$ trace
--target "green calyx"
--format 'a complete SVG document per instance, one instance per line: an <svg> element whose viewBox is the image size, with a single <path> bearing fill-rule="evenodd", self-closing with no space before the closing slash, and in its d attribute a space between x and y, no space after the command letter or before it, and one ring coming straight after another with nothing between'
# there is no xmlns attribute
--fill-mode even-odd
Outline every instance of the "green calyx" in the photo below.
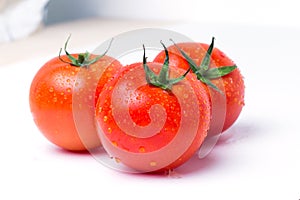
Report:
<svg viewBox="0 0 300 200"><path fill-rule="evenodd" d="M223 93L218 87L211 82L211 80L219 78L224 76L230 73L238 67L236 65L230 66L224 66L216 68L210 68L211 56L212 51L214 46L214 38L215 40L214 36L210 45L207 51L205 56L198 67L194 60L188 56L182 49L180 49L172 39L170 39L173 43L175 47L179 50L182 55L187 61L189 64L190 68L196 75L198 79L204 83L217 91L221 93Z"/></svg>
<svg viewBox="0 0 300 200"><path fill-rule="evenodd" d="M143 67L145 71L146 75L146 79L147 83L161 88L165 90L171 90L172 86L177 83L184 79L190 70L189 68L181 77L170 79L169 76L169 54L167 49L165 45L164 45L161 40L160 44L161 43L165 51L165 59L163 65L159 74L157 75L151 70L147 64L147 58L145 55L145 46L143 45L144 54L143 55Z"/></svg>
<svg viewBox="0 0 300 200"><path fill-rule="evenodd" d="M92 59L90 59L90 55L92 55L88 52L82 53L78 55L78 58L76 58L73 56L66 50L67 48L68 43L70 39L71 35L70 34L66 41L64 46L64 50L66 54L70 60L70 62L66 61L61 58L61 54L62 48L60 49L59 54L59 59L63 62L71 65L77 67L86 67L86 68L90 65L96 62L104 56L108 51L112 43L113 38L112 41L111 39L109 46L104 53Z"/></svg>

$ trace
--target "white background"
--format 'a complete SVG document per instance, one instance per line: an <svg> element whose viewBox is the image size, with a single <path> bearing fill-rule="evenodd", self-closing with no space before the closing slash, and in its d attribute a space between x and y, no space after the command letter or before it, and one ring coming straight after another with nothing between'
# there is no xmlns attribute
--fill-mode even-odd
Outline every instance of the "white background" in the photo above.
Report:
<svg viewBox="0 0 300 200"><path fill-rule="evenodd" d="M197 22L212 23L210 22L227 23L232 23L269 25L300 26L299 17L299 6L297 0L253 0L249 1L231 0L222 1L224 0L186 0L182 1L166 0L162 1L158 0L145 1L141 0L85 0L84 3L80 0L51 0L48 11L56 14L49 13L48 23L52 23L71 19L75 19L79 17L100 16L105 18L132 19L136 20L139 19L176 20L185 20ZM65 7L71 8L66 11ZM78 11L75 13L72 11L74 10Z"/></svg>
<svg viewBox="0 0 300 200"><path fill-rule="evenodd" d="M14 51L16 60L0 66L0 89L1 93L0 108L0 156L1 160L0 171L0 199L105 199L109 198L118 199L212 199L216 200L223 199L279 199L298 200L300 196L300 150L299 115L300 110L299 77L299 60L300 31L299 26L294 24L295 5L290 7L291 12L286 11L282 16L292 20L284 24L272 10L269 12L274 18L268 16L264 19L270 22L265 24L256 19L252 24L250 16L251 11L246 11L246 4L238 3L250 23L216 21L210 24L206 22L188 22L161 26L184 34L197 41L208 42L212 36L216 36L216 45L235 61L240 68L245 78L246 90L246 104L238 121L220 139L218 144L208 156L201 160L196 157L175 171L182 177L180 179L163 176L120 173L105 167L94 160L90 154L77 154L64 151L50 144L40 133L34 125L29 108L28 99L28 94L31 81L35 73L44 62L56 55L57 51L49 51L47 55L38 53L43 49L37 49L25 58L18 60L18 54L22 54L25 47L21 46ZM83 43L77 50L93 50L97 45L99 41ZM287 9L286 4L275 2L263 6L276 5L276 11L282 6ZM219 18L213 15L212 19L220 19L224 16L219 14ZM264 10L259 10L258 15L262 15ZM56 40L62 41L66 38L56 38ZM1 55L5 52L1 48ZM278 18L278 24L274 23ZM251 8L255 5L249 4Z"/></svg>

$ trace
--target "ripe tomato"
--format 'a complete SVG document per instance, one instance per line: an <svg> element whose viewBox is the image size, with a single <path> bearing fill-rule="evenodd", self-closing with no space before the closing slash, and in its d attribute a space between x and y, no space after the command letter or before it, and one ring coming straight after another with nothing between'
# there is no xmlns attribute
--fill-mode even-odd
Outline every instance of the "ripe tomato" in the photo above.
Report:
<svg viewBox="0 0 300 200"><path fill-rule="evenodd" d="M207 134L210 120L210 107L209 98L205 88L204 84L198 81L194 74L188 74L185 79L165 89L150 84L147 81L146 75L143 63L135 63L123 68L115 77L112 81L105 85L103 91L100 95L96 108L96 120L99 127L99 133L103 146L112 158L140 172L149 172L167 170L173 169L179 166L189 159L200 146ZM158 63L148 63L149 68L155 76L162 73L158 72L162 69L162 64ZM170 78L178 77L184 73L184 70L170 66Z"/></svg>
<svg viewBox="0 0 300 200"><path fill-rule="evenodd" d="M80 98L85 99L90 99L93 104L90 108L89 112L93 112L95 104L98 98L98 94L102 89L105 83L111 79L114 74L121 66L119 62L111 57L105 55L99 59L94 55L84 54L69 54L67 55L56 57L50 60L42 66L35 76L31 84L29 101L32 114L35 122L37 126L47 139L58 146L65 149L73 151L80 151L99 146L101 144L96 132L96 128L92 119L88 118L76 119L82 121L85 125L85 131L79 135L74 118L74 109L82 105L73 105L74 95L77 90L82 91L77 93L87 95ZM91 88L95 86L97 84L96 94ZM100 81L96 81L99 75L103 72ZM90 61L94 61L87 66L84 65ZM94 101L89 98L95 97ZM76 66L76 61L79 66Z"/></svg>
<svg viewBox="0 0 300 200"><path fill-rule="evenodd" d="M210 59L208 69L217 68L219 69L225 66L229 66L230 70L234 69L234 70L221 77L215 77L211 76L205 71L201 74L204 78L208 74L208 79L206 80L211 80L207 86L207 92L209 89L209 92L214 99L214 103L218 101L218 99L222 99L222 92L211 88L210 86L214 86L223 90L226 98L225 107L226 105L225 114L225 120L219 119L221 120L215 118L222 118L217 115L222 115L222 113L217 114L212 117L212 121L210 129L209 134L214 135L220 133L217 131L224 131L228 129L238 118L244 105L244 83L243 78L238 68L231 68L235 66L234 62L221 51L217 48L213 48L214 37L211 45L200 43L179 43L168 47L170 60L170 64L179 68L186 69L190 68L191 64L189 61L189 57L195 65L199 67L207 55L210 47L211 52L209 53ZM155 58L153 62L163 63L166 56L162 50ZM184 52L187 55L183 56ZM219 105L211 105L213 106L217 106ZM217 128L221 126L221 129Z"/></svg>

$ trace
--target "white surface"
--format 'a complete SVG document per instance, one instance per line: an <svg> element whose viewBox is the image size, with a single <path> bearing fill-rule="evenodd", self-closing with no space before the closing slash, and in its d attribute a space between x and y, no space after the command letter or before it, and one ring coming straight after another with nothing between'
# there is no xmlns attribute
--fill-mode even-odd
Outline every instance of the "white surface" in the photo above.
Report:
<svg viewBox="0 0 300 200"><path fill-rule="evenodd" d="M52 56L56 56L56 52L49 52L49 56L41 57L37 56L27 60L21 60L0 68L0 89L1 93L0 116L1 124L0 147L0 182L1 188L0 199L106 199L110 197L116 199L188 199L240 199L285 199L298 200L300 196L300 159L300 134L298 129L300 108L298 103L300 100L298 76L299 41L300 29L282 29L274 27L236 26L215 26L187 24L168 27L201 42L208 42L212 36L216 36L216 45L237 63L245 77L246 89L246 105L239 119L234 126L223 135L214 150L204 160L199 160L195 157L190 162L176 170L183 178L177 179L163 176L126 174L117 172L107 168L98 163L88 154L76 154L63 151L50 144L39 132L33 123L28 103L28 94L31 81L38 68ZM82 45L82 50L93 45L93 44Z"/></svg>

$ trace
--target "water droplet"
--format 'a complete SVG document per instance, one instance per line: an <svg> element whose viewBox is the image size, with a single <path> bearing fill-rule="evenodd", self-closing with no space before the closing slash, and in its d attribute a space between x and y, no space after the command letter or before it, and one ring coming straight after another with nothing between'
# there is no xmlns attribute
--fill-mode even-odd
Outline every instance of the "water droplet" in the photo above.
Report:
<svg viewBox="0 0 300 200"><path fill-rule="evenodd" d="M67 88L66 90L69 94L71 92L71 88Z"/></svg>
<svg viewBox="0 0 300 200"><path fill-rule="evenodd" d="M220 52L220 56L223 58L227 56L222 52Z"/></svg>
<svg viewBox="0 0 300 200"><path fill-rule="evenodd" d="M49 93L50 91L52 93L54 90L53 86L52 88L51 86L49 89Z"/></svg>
<svg viewBox="0 0 300 200"><path fill-rule="evenodd" d="M118 143L116 141L112 141L112 143L114 146L118 146Z"/></svg>
<svg viewBox="0 0 300 200"><path fill-rule="evenodd" d="M108 117L106 116L105 117L104 115L103 120L105 123L108 119Z"/></svg>
<svg viewBox="0 0 300 200"><path fill-rule="evenodd" d="M145 147L144 146L140 146L139 148L139 152L142 153L146 152L145 151Z"/></svg>
<svg viewBox="0 0 300 200"><path fill-rule="evenodd" d="M241 102L240 100L238 104L242 106L246 105L244 104L246 103L242 100Z"/></svg>
<svg viewBox="0 0 300 200"><path fill-rule="evenodd" d="M108 127L110 128L107 129L108 133L112 133L112 128Z"/></svg>
<svg viewBox="0 0 300 200"><path fill-rule="evenodd" d="M108 78L112 77L112 74L107 72L106 74L106 78L107 76Z"/></svg>

